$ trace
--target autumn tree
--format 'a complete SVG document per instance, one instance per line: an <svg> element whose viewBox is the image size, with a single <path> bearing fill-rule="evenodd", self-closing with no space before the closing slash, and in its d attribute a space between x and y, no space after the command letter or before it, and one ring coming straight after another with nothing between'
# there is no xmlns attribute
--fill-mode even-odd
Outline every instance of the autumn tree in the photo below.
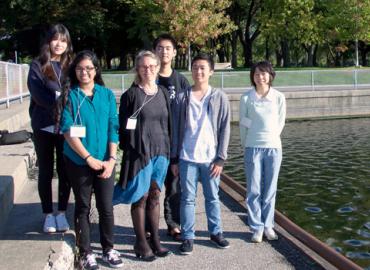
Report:
<svg viewBox="0 0 370 270"><path fill-rule="evenodd" d="M231 21L229 16L225 14L225 10L230 6L231 2L230 0L155 0L155 2L160 8L160 13L153 15L153 19L161 24L162 29L166 30L172 34L177 40L180 46L187 49L188 53L188 67L190 71L191 45L197 46L201 48L206 45L206 42L210 39L214 39L223 34L228 33L235 29L235 25Z"/></svg>

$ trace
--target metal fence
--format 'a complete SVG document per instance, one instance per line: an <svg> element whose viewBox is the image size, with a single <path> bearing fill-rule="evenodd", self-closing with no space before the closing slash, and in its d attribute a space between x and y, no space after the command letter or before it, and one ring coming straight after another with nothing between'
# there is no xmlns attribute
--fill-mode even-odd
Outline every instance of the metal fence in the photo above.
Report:
<svg viewBox="0 0 370 270"><path fill-rule="evenodd" d="M22 103L24 97L29 95L29 91L27 85L27 78L29 70L29 66L27 65L17 64L5 62L0 61L0 104L6 103L6 106L9 107L12 100L18 100Z"/></svg>
<svg viewBox="0 0 370 270"><path fill-rule="evenodd" d="M283 91L301 91L340 90L345 90L370 88L370 69L333 69L321 70L305 70L283 71L277 71L273 86ZM28 96L29 92L27 85L27 77L29 69L29 65L22 65L5 62L0 62L0 104L6 103L8 108L10 105L10 101L19 99L22 102L23 97ZM210 80L210 84L227 92L238 92L250 88L249 71L222 71L214 73ZM116 94L119 95L130 87L134 79L134 74L130 73L126 74L114 74L104 73L103 78L107 87L113 89ZM192 83L191 73L187 72L183 72L184 76Z"/></svg>
<svg viewBox="0 0 370 270"><path fill-rule="evenodd" d="M284 91L300 91L339 90L345 90L369 88L370 86L370 69L333 69L329 70L308 70L286 71L277 71L273 86ZM215 87L220 88L228 92L244 90L251 87L249 71L224 71L220 72L215 72L210 80L210 84ZM102 75L107 86L117 92L122 92L130 86L134 79L134 74L110 74L106 73ZM184 76L192 83L191 73L187 72L183 72Z"/></svg>

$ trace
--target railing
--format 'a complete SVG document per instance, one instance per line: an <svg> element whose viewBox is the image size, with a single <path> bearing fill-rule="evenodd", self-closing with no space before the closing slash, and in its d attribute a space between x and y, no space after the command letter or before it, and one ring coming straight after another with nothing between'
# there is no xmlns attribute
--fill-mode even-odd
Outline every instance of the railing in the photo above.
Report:
<svg viewBox="0 0 370 270"><path fill-rule="evenodd" d="M307 70L285 71L277 71L273 86L279 89L293 91L299 91L336 90L356 90L370 87L370 69L339 69L323 70ZM210 84L215 87L228 91L239 90L250 88L250 75L249 71L224 71L220 72L215 72L210 80ZM109 74L107 73L102 76L108 88L110 88L121 93L131 85L134 79L134 75L130 73L128 74ZM183 73L188 78L189 82L192 82L191 73L187 72Z"/></svg>
<svg viewBox="0 0 370 270"><path fill-rule="evenodd" d="M20 100L20 102L23 102L23 97L28 96L29 92L27 85L27 78L29 69L29 65L16 64L5 62L0 61L0 104L6 103L6 106L9 107L11 101L16 100Z"/></svg>
<svg viewBox="0 0 370 270"><path fill-rule="evenodd" d="M370 69L332 69L328 70L307 70L285 71L277 71L273 86L284 91L298 91L339 90L354 90L366 88L370 88ZM5 62L0 62L0 104L6 103L8 108L10 105L10 101L19 99L21 103L24 97L29 95L27 84L27 77L29 69L29 65L22 65ZM220 88L229 92L244 90L250 88L250 75L249 71L223 71L214 73L210 80L210 84L215 87ZM125 74L114 74L104 73L103 78L107 86L112 89L119 95L132 84L135 75L131 73ZM184 72L185 77L192 83L191 73Z"/></svg>

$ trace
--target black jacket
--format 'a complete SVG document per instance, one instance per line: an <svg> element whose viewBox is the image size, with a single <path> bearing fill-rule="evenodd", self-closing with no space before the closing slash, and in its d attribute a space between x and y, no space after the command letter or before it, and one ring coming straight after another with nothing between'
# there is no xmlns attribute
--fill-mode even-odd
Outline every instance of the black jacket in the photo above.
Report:
<svg viewBox="0 0 370 270"><path fill-rule="evenodd" d="M28 76L27 84L31 95L31 100L29 110L31 121L31 125L34 130L38 130L55 124L54 115L54 109L56 105L56 92L61 90L58 81L51 80L44 75L41 70L41 65L38 60L34 60L31 64L30 69ZM51 62L56 72L59 74L60 70L60 66L59 62Z"/></svg>

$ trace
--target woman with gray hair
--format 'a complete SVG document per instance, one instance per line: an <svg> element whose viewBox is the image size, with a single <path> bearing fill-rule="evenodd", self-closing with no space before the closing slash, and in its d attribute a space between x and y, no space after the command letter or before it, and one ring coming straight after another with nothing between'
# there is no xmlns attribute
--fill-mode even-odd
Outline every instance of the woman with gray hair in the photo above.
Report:
<svg viewBox="0 0 370 270"><path fill-rule="evenodd" d="M119 112L119 146L123 151L122 164L119 181L115 188L113 200L114 204L122 203L131 204L131 213L136 239L134 250L137 257L147 261L153 261L156 257L164 257L172 253L161 246L158 232L160 208L159 199L169 163L171 122L169 97L166 89L156 83L157 78L160 67L160 62L157 56L149 51L142 51L135 58L135 80L131 87L121 96ZM145 230L145 217L150 228L151 238L147 241Z"/></svg>

